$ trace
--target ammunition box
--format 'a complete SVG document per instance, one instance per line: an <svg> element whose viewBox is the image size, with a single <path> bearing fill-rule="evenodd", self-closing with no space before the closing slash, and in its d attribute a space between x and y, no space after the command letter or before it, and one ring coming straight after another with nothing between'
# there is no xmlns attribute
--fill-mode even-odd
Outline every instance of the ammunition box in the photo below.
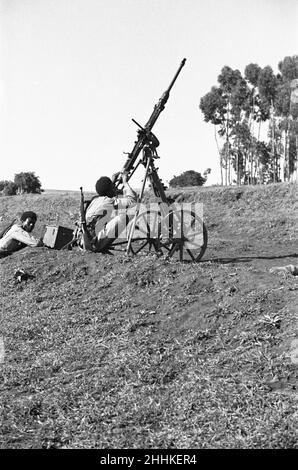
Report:
<svg viewBox="0 0 298 470"><path fill-rule="evenodd" d="M73 229L61 226L46 226L46 230L43 238L43 242L45 246L58 250L64 247L72 240L73 236Z"/></svg>

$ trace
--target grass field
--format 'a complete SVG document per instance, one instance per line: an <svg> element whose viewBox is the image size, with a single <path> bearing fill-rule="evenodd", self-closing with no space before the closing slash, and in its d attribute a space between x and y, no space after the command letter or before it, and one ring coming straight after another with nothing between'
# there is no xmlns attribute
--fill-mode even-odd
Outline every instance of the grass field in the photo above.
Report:
<svg viewBox="0 0 298 470"><path fill-rule="evenodd" d="M182 192L184 201L204 202L204 216L209 235L208 249L200 263L184 263L144 254L129 259L123 252L112 256L72 250L26 249L0 261L0 449L45 448L149 449L262 448L297 448L297 400L298 372L295 348L298 344L298 277L284 272L272 272L270 268L298 263L298 184L278 184L261 187L205 188L168 191L173 197ZM72 227L79 214L79 192L47 192L43 194L0 198L0 228L27 208L39 214L35 235L42 236L46 224ZM20 283L13 277L17 269L23 269L33 277Z"/></svg>

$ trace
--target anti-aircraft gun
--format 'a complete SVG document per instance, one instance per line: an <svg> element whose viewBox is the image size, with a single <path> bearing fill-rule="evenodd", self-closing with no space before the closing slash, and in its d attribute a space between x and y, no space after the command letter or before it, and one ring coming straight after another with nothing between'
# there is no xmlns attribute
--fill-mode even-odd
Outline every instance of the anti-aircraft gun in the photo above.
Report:
<svg viewBox="0 0 298 470"><path fill-rule="evenodd" d="M140 160L136 166L134 166L140 153L144 148L146 146L155 151L159 144L159 142L155 135L151 132L153 127L159 116L164 109L170 95L170 92L182 69L185 64L186 60L184 57L175 75L166 91L162 95L158 102L154 107L153 111L147 123L142 127L136 120L132 119L133 122L139 127L138 134L138 138L134 145L133 150L129 153L126 161L123 168L122 172L126 172L127 176L128 181L134 173L137 168L142 161ZM116 187L119 187L120 180L116 180L115 183Z"/></svg>
<svg viewBox="0 0 298 470"><path fill-rule="evenodd" d="M158 202L158 209L154 211L150 210L139 213L139 205L137 206L134 218L130 226L127 248L127 253L137 253L144 249L154 249L159 253L167 252L168 257L172 257L177 252L181 261L186 258L197 262L203 255L207 246L207 231L202 219L194 209L186 211L176 205L171 204L165 193L165 187L158 175L154 160L159 158L156 150L159 145L159 139L152 133L152 129L168 100L172 88L186 62L185 57L181 63L169 86L156 104L150 117L143 128L136 120L132 119L138 127L138 137L132 150L129 154L123 168L114 181L115 185L118 190L121 183L120 173L126 172L128 181L141 163L145 168L145 175L138 201L141 204L147 179L151 182L151 187Z"/></svg>
<svg viewBox="0 0 298 470"><path fill-rule="evenodd" d="M128 155L122 171L116 174L113 181L117 190L121 192L122 179L120 175L125 172L127 176L126 181L130 179L140 165L145 166L145 174L141 190L133 219L129 222L128 233L128 241L121 239L115 241L110 249L115 249L125 243L127 245L126 252L135 254L145 249L150 250L154 249L159 254L167 254L168 258L178 254L180 261L187 259L197 261L201 259L207 247L207 231L200 212L198 213L197 204L180 205L169 200L165 193L165 187L158 175L157 169L154 162L159 157L156 150L159 145L159 140L152 132L152 128L166 105L172 88L187 59L183 59L172 81L155 106L147 123L142 127L136 120L132 119L138 127L138 137L132 150ZM85 212L88 201L84 201L82 187L81 192L80 221L72 239L64 248L70 248L77 243L78 238L83 239L83 247L90 244L90 238L86 227ZM147 178L150 182L155 197L154 210L151 205L146 209L140 210Z"/></svg>

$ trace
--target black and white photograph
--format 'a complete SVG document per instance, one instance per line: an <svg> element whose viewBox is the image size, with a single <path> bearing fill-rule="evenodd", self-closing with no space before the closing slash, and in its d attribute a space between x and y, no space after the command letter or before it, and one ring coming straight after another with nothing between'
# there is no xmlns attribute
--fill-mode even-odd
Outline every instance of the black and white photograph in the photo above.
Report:
<svg viewBox="0 0 298 470"><path fill-rule="evenodd" d="M50 450L92 450L92 467L118 465L128 468L150 465L211 466L249 458L231 451L298 449L298 1L293 0L0 0L0 450Z"/></svg>

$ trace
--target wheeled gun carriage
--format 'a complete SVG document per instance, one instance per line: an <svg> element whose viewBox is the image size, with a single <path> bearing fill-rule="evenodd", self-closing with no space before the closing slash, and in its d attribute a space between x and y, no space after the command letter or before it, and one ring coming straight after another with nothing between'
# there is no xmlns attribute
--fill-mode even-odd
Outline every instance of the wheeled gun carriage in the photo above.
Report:
<svg viewBox="0 0 298 470"><path fill-rule="evenodd" d="M202 218L202 213L198 210L199 204L177 204L167 198L164 185L158 175L155 160L159 158L156 150L159 145L158 139L152 132L153 127L168 100L171 90L186 61L183 59L172 81L155 106L149 119L143 128L136 120L132 119L138 127L138 138L134 145L133 150L129 153L122 171L127 174L127 182L141 164L145 167L145 174L140 195L133 219L130 223L128 229L127 253L136 254L142 250L154 250L160 254L164 254L169 257L178 256L180 261L188 259L192 261L199 261L203 256L207 246L207 230ZM142 205L145 186L148 179L155 197L150 204ZM116 188L120 189L121 180L118 176L115 181ZM125 242L116 240L113 245L115 249Z"/></svg>

